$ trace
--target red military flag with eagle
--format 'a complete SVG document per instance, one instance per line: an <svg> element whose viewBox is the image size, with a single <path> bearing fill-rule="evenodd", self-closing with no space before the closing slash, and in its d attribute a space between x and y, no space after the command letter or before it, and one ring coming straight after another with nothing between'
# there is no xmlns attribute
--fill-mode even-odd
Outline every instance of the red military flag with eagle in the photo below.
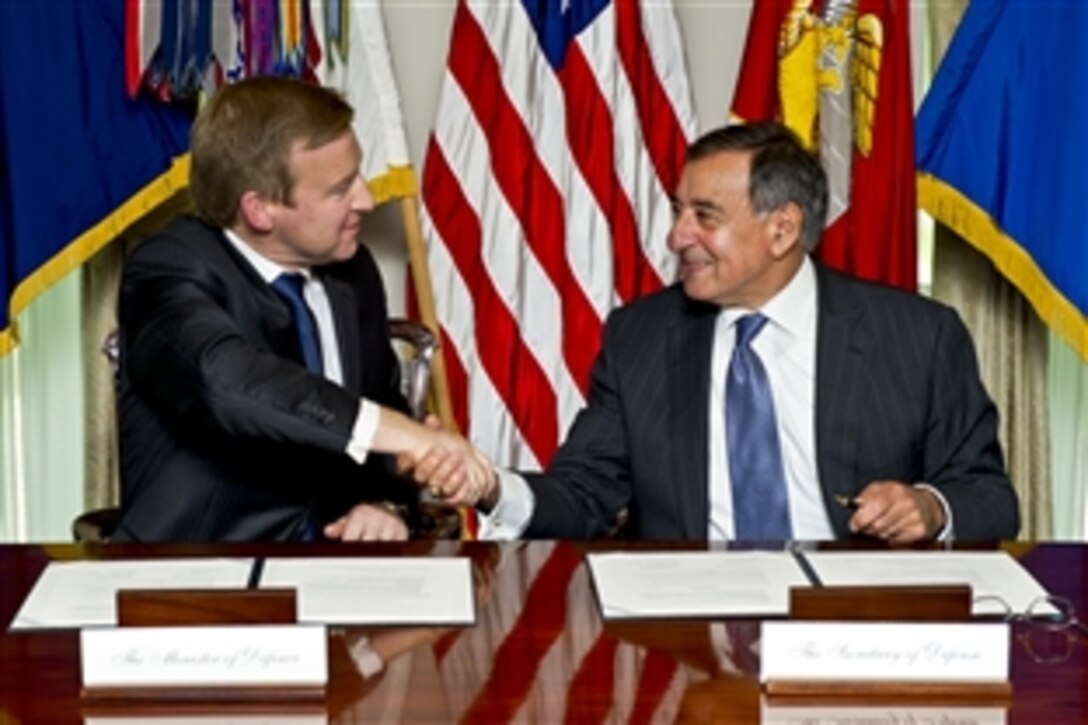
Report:
<svg viewBox="0 0 1088 725"><path fill-rule="evenodd" d="M830 198L828 224L816 255L822 262L854 275L911 290L916 290L916 201L913 156L913 109L909 47L909 9L907 0L762 0L754 5L731 113L740 121L779 119L795 131L809 148L818 151L829 178Z"/></svg>

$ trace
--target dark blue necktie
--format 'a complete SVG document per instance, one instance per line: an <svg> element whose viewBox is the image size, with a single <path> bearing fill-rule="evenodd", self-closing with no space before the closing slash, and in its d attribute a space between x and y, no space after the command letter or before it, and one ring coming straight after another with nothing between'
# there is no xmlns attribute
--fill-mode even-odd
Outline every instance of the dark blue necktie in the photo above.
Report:
<svg viewBox="0 0 1088 725"><path fill-rule="evenodd" d="M736 342L726 379L726 422L727 454L732 488L735 538L742 541L779 541L792 539L788 499L773 399L764 366L749 344L768 321L764 315L755 313L740 318L736 324Z"/></svg>
<svg viewBox="0 0 1088 725"><path fill-rule="evenodd" d="M323 374L323 361L320 342L313 316L303 296L304 275L298 273L283 273L272 282L272 286L289 305L298 336L304 364L309 371L319 374Z"/></svg>

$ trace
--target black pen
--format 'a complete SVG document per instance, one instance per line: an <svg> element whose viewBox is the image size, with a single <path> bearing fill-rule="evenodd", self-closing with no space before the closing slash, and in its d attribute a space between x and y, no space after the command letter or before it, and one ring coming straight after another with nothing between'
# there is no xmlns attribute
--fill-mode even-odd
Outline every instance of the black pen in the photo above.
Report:
<svg viewBox="0 0 1088 725"><path fill-rule="evenodd" d="M835 494L834 497L837 503L838 503L845 508L852 510L858 510L859 504L855 498L840 494Z"/></svg>

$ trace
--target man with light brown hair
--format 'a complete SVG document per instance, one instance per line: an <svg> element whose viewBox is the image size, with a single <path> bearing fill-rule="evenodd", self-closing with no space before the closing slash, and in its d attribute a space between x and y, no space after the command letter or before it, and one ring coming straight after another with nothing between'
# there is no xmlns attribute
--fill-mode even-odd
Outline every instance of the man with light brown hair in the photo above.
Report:
<svg viewBox="0 0 1088 725"><path fill-rule="evenodd" d="M351 128L352 108L334 91L293 80L268 76L220 88L201 111L192 129L190 189L197 216L183 215L136 249L125 265L119 304L121 363L119 383L122 491L122 515L113 540L282 540L406 538L419 489L395 473L388 453L415 458L441 450L454 460L464 482L483 482L487 466L466 443L448 434L423 427L404 415L397 360L390 346L384 290L375 262L359 240L362 215L375 204L360 171L362 151Z"/></svg>

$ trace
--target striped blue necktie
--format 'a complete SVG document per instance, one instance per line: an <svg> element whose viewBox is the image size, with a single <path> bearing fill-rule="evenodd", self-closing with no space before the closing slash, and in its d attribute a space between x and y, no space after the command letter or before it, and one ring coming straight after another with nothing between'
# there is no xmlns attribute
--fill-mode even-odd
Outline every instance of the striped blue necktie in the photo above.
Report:
<svg viewBox="0 0 1088 725"><path fill-rule="evenodd" d="M283 273L272 282L272 286L283 299L288 303L297 332L303 361L308 370L317 374L323 374L323 361L320 342L313 316L303 296L304 275L297 273Z"/></svg>
<svg viewBox="0 0 1088 725"><path fill-rule="evenodd" d="M784 541L792 538L792 533L786 484L773 400L765 368L750 344L766 323L768 318L755 312L740 318L736 324L736 343L727 375L726 388L726 423L727 453L732 489L735 538L740 541Z"/></svg>

